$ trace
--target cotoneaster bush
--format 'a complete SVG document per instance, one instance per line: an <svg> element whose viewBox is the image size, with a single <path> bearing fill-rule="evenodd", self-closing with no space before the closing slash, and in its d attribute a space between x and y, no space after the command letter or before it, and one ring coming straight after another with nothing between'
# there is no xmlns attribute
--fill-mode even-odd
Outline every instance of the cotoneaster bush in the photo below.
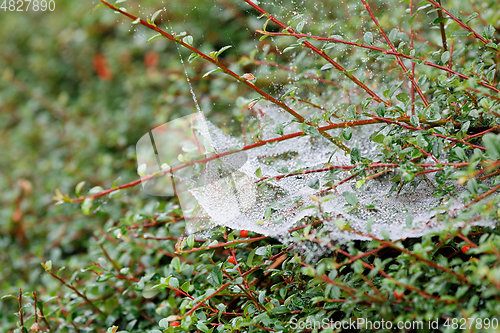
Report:
<svg viewBox="0 0 500 333"><path fill-rule="evenodd" d="M219 226L209 235L185 235L183 215L175 198L163 199L141 196L138 181L112 183L87 189L85 184L75 182L75 194L58 190L54 198L61 207L74 207L78 201L87 217L100 216L103 223L93 232L81 262L73 262L65 269L49 260L41 264L47 273L42 286L9 297L19 302L17 330L65 332L264 332L333 332L336 328L314 327L313 323L365 320L393 323L378 331L403 331L395 328L397 322L421 323L406 331L497 331L500 308L500 238L497 225L499 215L500 163L498 57L498 5L494 1L477 4L432 1L381 3L361 0L332 5L326 2L290 6L285 3L260 3L244 0L223 2L218 14L236 27L245 24L245 43L234 45L211 45L198 24L180 20L174 6L151 8L141 20L137 15L138 7L128 1L106 2L94 15L122 14L137 30L141 26L151 30L151 43L161 42L173 62L181 56L194 91L204 95L207 117L234 135L242 137L248 150L256 145L279 144L291 138L282 131L288 124L277 125L275 138L262 141L259 113L273 111L270 104L293 116L302 130L295 135L328 138L334 148L350 156L351 164L339 166L350 176L337 178L333 161L324 167L332 170L329 182L314 183L317 215L305 218L287 232L291 237L285 244L266 236ZM388 172L394 172L394 194L433 173L434 196L442 198L444 207L459 185L467 187L459 193L462 204L459 209L448 208L432 217L447 227L418 238L394 239L372 235L369 222L364 230L354 229L344 218L323 212L320 205L329 200L339 184L353 180L361 186ZM348 148L353 132L369 123L387 124L387 131L369 138L379 145L376 160L362 155L359 148ZM329 235L333 226L369 239L332 241ZM101 80L109 77L108 64L98 57L94 65ZM346 210L362 210L355 196L346 195ZM155 121L175 120L175 109L157 114ZM179 90L174 99L191 103L190 89ZM287 170L282 176L325 172L318 170ZM166 101L174 100L160 83L156 93ZM176 79L185 82L184 67L179 66ZM40 312L33 311L34 296L45 301L36 304ZM487 219L489 226L473 225ZM145 85L158 78L152 73ZM158 64L152 55L147 62Z"/></svg>

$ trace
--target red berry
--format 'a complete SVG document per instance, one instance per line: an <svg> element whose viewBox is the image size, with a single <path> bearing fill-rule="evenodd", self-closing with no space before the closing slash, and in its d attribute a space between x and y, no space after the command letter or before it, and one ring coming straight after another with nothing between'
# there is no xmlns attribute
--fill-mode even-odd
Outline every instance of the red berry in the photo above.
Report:
<svg viewBox="0 0 500 333"><path fill-rule="evenodd" d="M176 327L180 326L180 323L176 321L174 323L173 321L170 325L170 327Z"/></svg>
<svg viewBox="0 0 500 333"><path fill-rule="evenodd" d="M154 51L150 51L145 55L144 60L146 68L147 67L155 67L157 66L159 62L159 58L160 58L158 53Z"/></svg>
<svg viewBox="0 0 500 333"><path fill-rule="evenodd" d="M248 230L241 230L240 232L240 236L244 238L248 237Z"/></svg>
<svg viewBox="0 0 500 333"><path fill-rule="evenodd" d="M109 80L113 77L113 73L111 69L109 67L105 66L103 67L99 67L101 68L97 69L97 73L100 79L104 81L108 81Z"/></svg>
<svg viewBox="0 0 500 333"><path fill-rule="evenodd" d="M107 67L107 60L105 55L101 53L98 53L94 55L93 60L93 66L96 71L100 68Z"/></svg>
<svg viewBox="0 0 500 333"><path fill-rule="evenodd" d="M470 245L466 245L462 247L462 251L465 255L466 253L471 247Z"/></svg>
<svg viewBox="0 0 500 333"><path fill-rule="evenodd" d="M236 260L233 256L229 256L228 258L228 262L233 264L236 265Z"/></svg>
<svg viewBox="0 0 500 333"><path fill-rule="evenodd" d="M398 293L395 289L393 293L395 297L395 298L400 299L402 299L404 296L404 292Z"/></svg>

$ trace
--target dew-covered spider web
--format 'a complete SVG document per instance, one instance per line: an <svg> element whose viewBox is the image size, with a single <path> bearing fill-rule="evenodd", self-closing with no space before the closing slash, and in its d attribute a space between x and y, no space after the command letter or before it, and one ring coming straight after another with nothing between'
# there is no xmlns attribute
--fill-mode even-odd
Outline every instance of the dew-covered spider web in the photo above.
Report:
<svg viewBox="0 0 500 333"><path fill-rule="evenodd" d="M331 165L341 166L351 164L350 156L339 150L323 137L302 136L284 141L272 146L266 145L246 151L249 160L230 177L226 177L226 184L233 181L234 187L221 186L217 189L206 187L191 189L191 193L210 218L204 226L224 225L236 229L245 229L272 236L282 236L299 221L307 217L322 218L333 239L367 239L363 236L338 229L335 222L341 219L353 229L380 237L389 235L391 239L420 236L442 226L436 218L437 214L463 207L459 194L467 189L458 186L453 197L444 200L433 196L436 184L432 173L401 187L393 180L399 178L397 171L389 171L360 185L355 178L337 186L339 182L353 174L346 171L333 173L329 171L299 174L279 179L272 178L297 170L316 170ZM364 156L376 155L377 147L369 138L371 134L381 129L383 125L375 124L355 130L349 143L349 147L359 147ZM219 151L241 149L244 145L207 121L213 145ZM273 107L264 113L267 122L278 124L290 120L287 115ZM260 139L265 140L276 136L276 134L264 132ZM289 126L286 134L298 131L298 126ZM189 231L198 231L199 225L191 224ZM486 221L477 221L481 224L490 224ZM318 200L323 201L318 208ZM264 177L270 178L259 182ZM336 188L327 191L331 186Z"/></svg>
<svg viewBox="0 0 500 333"><path fill-rule="evenodd" d="M286 235L287 231L300 221L308 217L320 218L330 231L331 239L366 239L364 236L339 229L337 225L339 220L356 230L394 239L419 236L442 226L436 218L437 214L459 208L463 205L459 196L465 189L458 187L453 196L445 200L432 196L436 186L433 173L415 180L401 187L394 180L400 178L397 172L390 170L360 184L355 177L349 181L341 182L353 173L336 169L306 173L310 170L326 169L330 166L343 166L352 165L350 156L337 148L328 140L320 136L301 136L271 145L269 144L239 152L244 146L243 142L227 134L206 119L195 114L156 128L152 131L160 162L168 162L159 169L164 171L181 163L178 153L183 154L182 163L203 159L212 158L209 162L197 163L173 172L173 183L186 219L188 233L205 232L216 226L221 225L240 230L250 230L261 234L278 237ZM355 130L349 144L351 148L358 147L363 156L375 157L378 149L376 144L369 139L372 134L384 129L382 124L371 124ZM265 128L290 121L290 117L276 108L270 107L262 113L262 121L268 124ZM149 141L150 136L144 136L138 144L138 157L142 163L148 164L147 172L154 172L157 159L151 147L147 156L142 140ZM151 189L146 181L145 186L146 192L153 195L174 195L173 189L169 191L169 183L158 182L160 190ZM266 140L277 137L277 135L264 129L260 138ZM284 134L300 131L299 125L288 125ZM233 152L222 157L214 156L225 152ZM170 152L169 157L161 152ZM487 221L477 221L483 225Z"/></svg>
<svg viewBox="0 0 500 333"><path fill-rule="evenodd" d="M240 230L248 230L278 238L285 237L289 229L312 218L322 221L333 240L354 239L370 239L362 235L341 229L339 225L348 225L355 230L383 238L397 239L420 236L433 230L445 227L437 215L463 207L462 194L467 190L457 185L452 194L444 199L433 195L437 186L434 173L420 175L402 186L400 171L389 169L374 169L363 179L355 176L353 171L341 167L355 164L350 155L339 149L321 135L306 135L242 150L248 144L238 135L229 135L222 124L217 124L205 115L222 110L208 110L199 103L180 50L176 47L195 107L194 114L177 119L156 128L141 138L137 146L139 170L145 174L174 170L165 176L143 182L143 189L150 195L178 197L185 219L188 233L209 233L212 228L220 225ZM258 140L270 140L279 136L274 129L281 124L285 124L282 135L303 131L301 127L289 114L270 104L262 103L255 116L260 124ZM372 124L352 128L352 138L345 144L350 148L357 148L362 157L375 162L381 146L370 139L374 133L386 133L391 129L385 124ZM255 75L278 81L264 66ZM346 94L338 102L349 102L357 97ZM299 81L295 74L288 73L288 84ZM354 75L361 76L369 69L366 64ZM304 55L299 53L291 62L301 63ZM332 137L338 137L341 129L327 131ZM326 100L337 100L326 93L320 97ZM277 85L274 93L281 94L283 85ZM490 221L478 220L474 224L489 225ZM170 33L175 34L169 19ZM434 163L429 157L424 163Z"/></svg>

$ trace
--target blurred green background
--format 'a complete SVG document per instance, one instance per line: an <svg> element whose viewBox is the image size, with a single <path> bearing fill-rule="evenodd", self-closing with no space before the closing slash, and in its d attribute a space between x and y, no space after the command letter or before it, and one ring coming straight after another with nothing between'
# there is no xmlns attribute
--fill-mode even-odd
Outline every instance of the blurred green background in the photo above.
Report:
<svg viewBox="0 0 500 333"><path fill-rule="evenodd" d="M43 276L42 262L51 259L55 267L65 266L70 272L83 268L98 257L87 247L95 230L120 219L130 207L142 207L146 198L137 188L127 192L120 199L107 203L88 216L83 215L78 204L54 205L53 197L57 188L73 197L75 185L85 180L84 194L93 186L109 187L116 179L120 184L136 179L135 145L138 139L150 129L176 117L196 112L176 46L164 40L145 43L154 34L145 28L132 26L129 20L104 8L91 12L98 3L94 1L55 0L55 11L38 11L14 12L0 10L0 296L18 293L20 287L26 292L37 291L43 299L62 290L58 284ZM169 1L169 20L177 31L188 30L195 35L204 37L202 48L210 49L241 42L246 18L242 16L235 19L231 14L231 6L200 1ZM189 66L188 70L204 110L226 109L232 100L227 91L235 92L234 84L199 82L202 62ZM14 299L0 300L0 332L15 327L17 304ZM162 7L159 1L130 1L126 3L144 18ZM253 46L239 47L240 52ZM182 51L183 58L190 55Z"/></svg>

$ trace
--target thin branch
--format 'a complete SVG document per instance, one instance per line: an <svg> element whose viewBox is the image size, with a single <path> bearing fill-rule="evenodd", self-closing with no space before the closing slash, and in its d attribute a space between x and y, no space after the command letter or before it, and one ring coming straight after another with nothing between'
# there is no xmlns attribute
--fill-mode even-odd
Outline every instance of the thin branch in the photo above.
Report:
<svg viewBox="0 0 500 333"><path fill-rule="evenodd" d="M485 44L489 44L489 41L480 36L480 35L471 28L470 27L466 25L448 11L445 9L438 3L432 0L426 0L431 3L436 7L440 9L444 12L451 18L460 26L464 29L474 34L475 37L480 40Z"/></svg>
<svg viewBox="0 0 500 333"><path fill-rule="evenodd" d="M416 65L414 61L411 64L412 75L411 73L413 79L411 83L412 84L411 95L411 102L412 100L411 109L411 114L415 116L415 87L414 83L415 73L415 69ZM413 26L413 22L412 21L410 32L410 49L414 51L414 39L415 35ZM409 3L410 9L410 17L413 17L413 0L410 0L410 5Z"/></svg>
<svg viewBox="0 0 500 333"><path fill-rule="evenodd" d="M299 73L301 72L297 69L287 67L274 62L268 61L264 61L252 59L249 59L245 57L241 60L258 65L265 65L275 67L290 72ZM323 79L313 75L305 73L304 77L308 78L330 85L334 86L338 88L345 89L343 86L330 80Z"/></svg>
<svg viewBox="0 0 500 333"><path fill-rule="evenodd" d="M268 236L260 236L260 237L241 239L235 240L235 241L220 243L214 245L203 247L190 249L190 250L181 250L177 253L187 253L198 252L204 250L208 250L237 244L244 243L251 243L255 241L261 240L269 238Z"/></svg>
<svg viewBox="0 0 500 333"><path fill-rule="evenodd" d="M445 53L447 51L447 47L446 34L444 24L444 20L442 12L442 10L437 10L438 18L440 18L441 19L439 24L440 28L442 42L442 46ZM441 0L438 0L438 2L441 6Z"/></svg>
<svg viewBox="0 0 500 333"><path fill-rule="evenodd" d="M142 181L147 181L156 177L177 171L192 165L200 163L206 163L215 159L239 152L248 150L271 143L283 141L305 135L304 131L297 132L288 134L275 138L261 141L245 146L240 150L222 152L209 157L174 167L164 171L151 174L131 182L112 188L103 191L92 195L71 199L67 199L68 202L80 202L86 199L94 199L122 189L133 187L139 185ZM317 128L320 132L337 128L366 125L380 123L391 123L408 129L415 130L428 131L422 128L413 127L400 122L410 122L410 117L402 117L396 118L396 121L390 119L373 116L371 116L373 119L354 121L342 123L336 123ZM431 132L432 135L458 143L462 143L478 149L485 150L484 147L476 145L460 140L451 138L437 133ZM431 124L439 125L447 121L446 120L442 120ZM421 122L426 123L425 119L420 119Z"/></svg>
<svg viewBox="0 0 500 333"><path fill-rule="evenodd" d="M157 27L155 24L149 23L133 15L128 13L104 0L99 0L109 8L114 10L128 17L134 21L137 21L144 26L159 33L162 36L186 48L195 53L200 57L210 62L219 68L225 73L231 76L237 80L243 83L255 91L265 99L280 107L297 119L301 123L305 123L311 126L315 127L315 126L283 102L271 96L259 88L254 84L248 80L232 71L221 63L220 63L216 57L212 57L205 54L189 44ZM338 140L332 137L327 133L322 133L326 138L343 150L350 153L350 150Z"/></svg>
<svg viewBox="0 0 500 333"><path fill-rule="evenodd" d="M257 30L258 33L274 36L293 36L299 38L305 37L309 37L315 40L331 41L348 45L356 46L381 52L388 55L393 55L412 60L419 61L426 65L445 71L449 72L456 75L460 78L466 80L470 79L470 77L449 68L445 66L438 65L421 58L411 56L400 52L396 52L391 50L387 50L374 46L342 40L330 37L324 37L316 36L305 34L291 33L287 33L265 32L261 30ZM494 86L489 84L482 81L476 82L481 85L498 93L500 92L500 90Z"/></svg>
<svg viewBox="0 0 500 333"><path fill-rule="evenodd" d="M24 327L24 320L23 316L24 314L22 304L22 300L23 296L22 294L22 290L20 287L19 292L18 302L19 306L19 312L20 326L21 328Z"/></svg>
<svg viewBox="0 0 500 333"><path fill-rule="evenodd" d="M365 91L371 96L379 103L383 103L387 106L390 106L390 102L382 100L381 98L364 84L351 74L338 63L329 57L324 51L317 48L308 41L303 41L303 45L312 50L333 65L336 69L345 74L348 78ZM250 0L242 0L244 1L262 14L266 15L268 18L270 20L282 28L286 30L292 34L295 34L295 31L274 17L269 13Z"/></svg>
<svg viewBox="0 0 500 333"><path fill-rule="evenodd" d="M411 75L399 56L396 57L397 62L403 70L404 74L411 80L412 85L416 90L423 102L426 107L430 105L428 102L420 88L415 81L413 76ZM389 46L393 52L397 52L395 47L386 34L380 25L378 21L371 10L366 0L361 0L372 19Z"/></svg>
<svg viewBox="0 0 500 333"><path fill-rule="evenodd" d="M47 273L49 273L52 277L56 279L63 285L72 290L81 298L92 308L97 312L102 315L106 315L103 311L98 308L95 304L84 295L78 291L78 289L65 281L61 278L55 274L43 264L42 264L44 267Z"/></svg>

